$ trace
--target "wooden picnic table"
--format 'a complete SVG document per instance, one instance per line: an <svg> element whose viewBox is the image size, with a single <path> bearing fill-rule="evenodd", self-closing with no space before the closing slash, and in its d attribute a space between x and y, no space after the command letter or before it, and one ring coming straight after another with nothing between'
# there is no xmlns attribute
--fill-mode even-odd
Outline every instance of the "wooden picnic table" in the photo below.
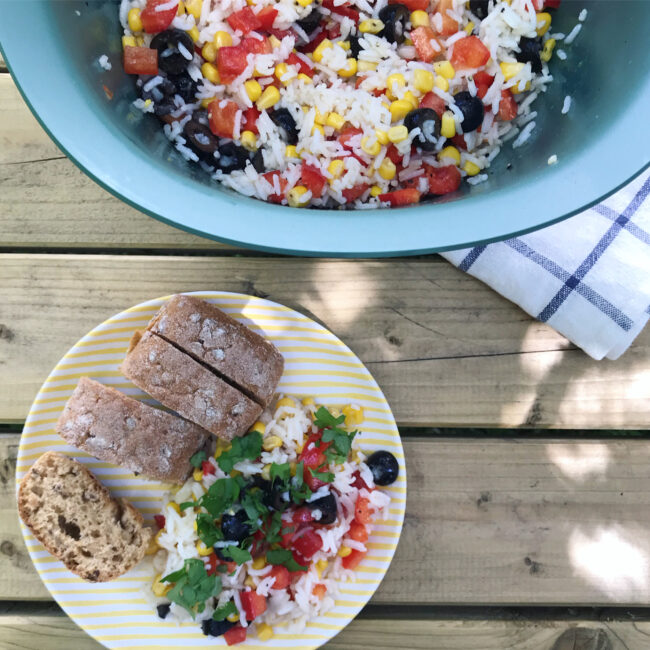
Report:
<svg viewBox="0 0 650 650"><path fill-rule="evenodd" d="M0 71L0 512L0 648L99 648L58 609L33 568L19 531L15 501L15 461L22 423L41 383L64 352L92 327L126 307L160 295L200 289L236 291L267 297L318 319L352 348L373 373L391 404L404 441L409 483L406 521L395 560L376 595L360 616L328 645L333 648L442 648L457 649L650 648L650 623L644 606L650 601L650 441L639 432L650 424L650 330L646 330L619 362L594 362L546 325L535 322L514 305L436 256L371 261L288 258L235 249L173 229L128 207L86 178L51 142L28 111L7 71Z"/></svg>

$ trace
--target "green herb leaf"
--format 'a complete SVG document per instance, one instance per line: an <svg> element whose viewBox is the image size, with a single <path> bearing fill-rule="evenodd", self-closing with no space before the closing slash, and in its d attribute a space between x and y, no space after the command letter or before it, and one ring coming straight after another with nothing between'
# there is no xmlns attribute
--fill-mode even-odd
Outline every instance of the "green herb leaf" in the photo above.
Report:
<svg viewBox="0 0 650 650"><path fill-rule="evenodd" d="M218 518L235 503L239 498L241 489L245 483L241 476L232 478L228 477L216 480L198 502L199 505L207 510L214 519Z"/></svg>
<svg viewBox="0 0 650 650"><path fill-rule="evenodd" d="M196 518L197 526L197 534L207 547L211 547L214 546L215 542L223 540L224 538L222 531L216 524L214 518L209 513L199 513Z"/></svg>
<svg viewBox="0 0 650 650"><path fill-rule="evenodd" d="M202 450L195 453L190 459L190 464L194 467L199 469L202 465L203 461L207 460L207 456L206 451Z"/></svg>
<svg viewBox="0 0 650 650"><path fill-rule="evenodd" d="M304 465L302 461L296 465L296 475L291 479L290 490L291 498L295 504L300 504L312 496L312 490L304 483L303 474L304 476Z"/></svg>
<svg viewBox="0 0 650 650"><path fill-rule="evenodd" d="M322 406L315 412L314 423L319 429L327 429L338 428L345 420L345 415L341 415L336 417L325 407ZM328 443L328 440L324 441Z"/></svg>
<svg viewBox="0 0 650 650"><path fill-rule="evenodd" d="M352 441L359 431L354 431L349 433L341 427L345 420L345 416L334 417L326 408L322 407L316 412L314 423L323 431L322 436L322 441L326 443L332 443L325 452L326 457L331 461L338 463L345 462L351 449Z"/></svg>
<svg viewBox="0 0 650 650"><path fill-rule="evenodd" d="M183 511L189 508L193 507L197 505L197 503L193 501L190 501L179 504L179 506L182 512Z"/></svg>
<svg viewBox="0 0 650 650"><path fill-rule="evenodd" d="M213 619L217 621L222 621L226 619L229 615L238 613L237 608L233 601L229 601L229 602L215 610L213 614Z"/></svg>
<svg viewBox="0 0 650 650"><path fill-rule="evenodd" d="M252 559L252 557L249 551L245 549L242 549L235 545L231 545L220 550L225 557L229 557L239 565L243 564L243 563Z"/></svg>
<svg viewBox="0 0 650 650"><path fill-rule="evenodd" d="M307 571L309 567L298 564L295 560L291 551L283 549L279 549L275 550L268 550L266 556L268 563L276 565L283 565L290 571Z"/></svg>
<svg viewBox="0 0 650 650"><path fill-rule="evenodd" d="M182 569L163 577L160 581L176 583L167 594L167 598L185 608L194 618L195 610L202 612L208 599L220 595L222 588L222 582L220 577L215 575L209 576L202 561L196 558L186 559Z"/></svg>
<svg viewBox="0 0 650 650"><path fill-rule="evenodd" d="M241 504L245 511L248 517L248 522L252 533L260 528L259 520L264 518L268 515L269 510L263 502L263 492L258 489L253 490L247 490L240 499Z"/></svg>
<svg viewBox="0 0 650 650"><path fill-rule="evenodd" d="M286 463L282 464L272 463L270 470L270 478L273 482L275 478L285 484L289 480L291 476L290 469L290 463Z"/></svg>
<svg viewBox="0 0 650 650"><path fill-rule="evenodd" d="M253 431L248 434L240 438L234 438L231 443L231 449L222 453L217 460L219 466L226 474L230 473L236 464L244 460L254 460L260 456L262 448L262 436L258 431Z"/></svg>
<svg viewBox="0 0 650 650"><path fill-rule="evenodd" d="M265 529L265 541L269 544L277 543L281 541L280 531L282 527L282 511L275 511L273 514Z"/></svg>
<svg viewBox="0 0 650 650"><path fill-rule="evenodd" d="M313 477L325 483L330 483L334 481L335 475L331 472L323 471L319 471L311 468L309 470Z"/></svg>

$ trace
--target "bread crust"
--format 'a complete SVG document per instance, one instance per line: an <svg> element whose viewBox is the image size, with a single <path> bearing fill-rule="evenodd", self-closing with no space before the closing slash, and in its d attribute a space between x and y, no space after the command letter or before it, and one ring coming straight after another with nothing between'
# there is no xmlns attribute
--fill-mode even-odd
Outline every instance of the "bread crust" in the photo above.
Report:
<svg viewBox="0 0 650 650"><path fill-rule="evenodd" d="M125 499L114 499L103 485L80 463L60 453L48 451L37 460L22 480L18 492L18 511L22 520L42 545L54 556L61 560L69 570L90 582L103 582L112 580L132 569L143 557L151 540L152 530L144 526L142 515Z"/></svg>
<svg viewBox="0 0 650 650"><path fill-rule="evenodd" d="M152 479L182 484L193 470L189 460L193 454L206 447L210 438L210 434L194 424L169 413L152 407L87 377L82 377L65 407L56 425L56 430L69 444L82 449L99 459L110 462Z"/></svg>
<svg viewBox="0 0 650 650"><path fill-rule="evenodd" d="M284 360L278 349L271 343L212 304L196 297L178 294L164 304L148 325L147 329L166 339L193 357L208 365L265 408L271 402L284 368Z"/></svg>

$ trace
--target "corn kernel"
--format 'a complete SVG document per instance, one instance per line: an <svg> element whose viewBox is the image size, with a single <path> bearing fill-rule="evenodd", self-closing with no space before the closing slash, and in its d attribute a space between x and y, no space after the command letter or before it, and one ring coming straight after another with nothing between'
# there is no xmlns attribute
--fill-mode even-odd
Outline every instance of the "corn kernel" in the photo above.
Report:
<svg viewBox="0 0 650 650"><path fill-rule="evenodd" d="M518 83L511 87L510 86L510 91L514 94L518 94L522 92L528 91L530 89L531 85L529 81L524 84L522 79Z"/></svg>
<svg viewBox="0 0 650 650"><path fill-rule="evenodd" d="M263 554L253 560L252 564L252 568L256 570L260 570L264 568L266 565L266 558Z"/></svg>
<svg viewBox="0 0 650 650"><path fill-rule="evenodd" d="M136 45L136 38L133 36L122 36L122 44L123 48L130 47L135 47Z"/></svg>
<svg viewBox="0 0 650 650"><path fill-rule="evenodd" d="M370 192L370 196L372 197L376 197L383 193L384 193L384 191L380 186L376 185L375 185L371 187Z"/></svg>
<svg viewBox="0 0 650 650"><path fill-rule="evenodd" d="M396 87L405 87L406 81L403 75L399 73L395 73L390 75L389 75L386 81L386 86L387 90L386 94L388 98L392 100L397 99L395 92Z"/></svg>
<svg viewBox="0 0 650 650"><path fill-rule="evenodd" d="M431 91L434 85L434 75L431 71L422 69L416 69L414 72L414 86L420 93L424 94Z"/></svg>
<svg viewBox="0 0 650 650"><path fill-rule="evenodd" d="M247 95L249 99L253 102L257 101L262 94L262 90L261 86L258 81L252 79L244 82L244 87Z"/></svg>
<svg viewBox="0 0 650 650"><path fill-rule="evenodd" d="M391 142L396 143L402 142L404 140L408 137L408 131L407 127L403 125L399 125L390 128L388 132L388 138Z"/></svg>
<svg viewBox="0 0 650 650"><path fill-rule="evenodd" d="M282 77L288 72L288 67L286 63L279 63L275 66L274 73L275 77L285 85L288 85L288 80L282 81Z"/></svg>
<svg viewBox="0 0 650 650"><path fill-rule="evenodd" d="M312 126L311 133L312 137L317 132L318 132L324 137L325 137L325 133L324 128L322 125L316 123Z"/></svg>
<svg viewBox="0 0 650 650"><path fill-rule="evenodd" d="M324 51L329 48L332 48L333 46L332 42L328 39L324 39L315 49L313 53L313 61L319 62L322 60Z"/></svg>
<svg viewBox="0 0 650 650"><path fill-rule="evenodd" d="M143 29L143 24L141 18L141 10L137 8L133 8L128 11L127 20L129 28L132 32L141 32Z"/></svg>
<svg viewBox="0 0 650 650"><path fill-rule="evenodd" d="M210 97L212 98L206 98L202 99L200 103L202 108L207 109L212 102L215 101L215 97Z"/></svg>
<svg viewBox="0 0 650 650"><path fill-rule="evenodd" d="M442 149L438 155L438 160L449 159L453 160L456 165L460 165L460 152L456 147L452 146L447 146Z"/></svg>
<svg viewBox="0 0 650 650"><path fill-rule="evenodd" d="M384 158L382 162L379 167L378 172L381 177L386 180L391 180L395 178L396 172L396 167L394 163L388 158ZM347 416L346 418L346 424L347 422Z"/></svg>
<svg viewBox="0 0 650 650"><path fill-rule="evenodd" d="M450 61L446 60L437 62L433 63L434 72L439 75L448 79L452 79L455 75L455 70L453 66Z"/></svg>
<svg viewBox="0 0 650 650"><path fill-rule="evenodd" d="M195 519L193 523L193 528L195 532L198 532L198 523L196 519Z"/></svg>
<svg viewBox="0 0 650 650"><path fill-rule="evenodd" d="M193 477L195 481L200 482L202 481L203 477L203 472L199 469L198 468L193 471Z"/></svg>
<svg viewBox="0 0 650 650"><path fill-rule="evenodd" d="M377 129L379 130L375 130L375 135L377 139L378 142L382 145L386 145L389 141L388 134L386 131Z"/></svg>
<svg viewBox="0 0 650 650"><path fill-rule="evenodd" d="M347 52L348 51L350 51L351 47L350 41L336 41L337 45Z"/></svg>
<svg viewBox="0 0 650 650"><path fill-rule="evenodd" d="M466 161L462 168L469 176L473 176L477 175L481 171L479 166L474 163L470 161Z"/></svg>
<svg viewBox="0 0 650 650"><path fill-rule="evenodd" d="M217 51L216 46L211 42L207 42L203 47L201 51L202 57L207 61L212 63L216 60L217 56Z"/></svg>
<svg viewBox="0 0 650 650"><path fill-rule="evenodd" d="M149 556L152 555L156 554L160 547L157 542L157 536L152 536L150 539L148 546L145 552L145 554Z"/></svg>
<svg viewBox="0 0 650 650"><path fill-rule="evenodd" d="M307 84L309 84L313 83L312 79L307 74L303 73L299 73L296 78L297 79L302 81Z"/></svg>
<svg viewBox="0 0 650 650"><path fill-rule="evenodd" d="M255 582L252 576L248 575L244 581L244 585L248 587L255 588Z"/></svg>
<svg viewBox="0 0 650 650"><path fill-rule="evenodd" d="M366 72L375 70L377 67L377 63L371 62L369 61L359 60L357 64L357 72Z"/></svg>
<svg viewBox="0 0 650 650"><path fill-rule="evenodd" d="M546 62L550 61L551 57L552 57L553 51L556 45L556 39L552 38L548 38L545 42L543 46L542 51L540 55L541 60Z"/></svg>
<svg viewBox="0 0 650 650"><path fill-rule="evenodd" d="M474 29L475 25L472 21L469 21L467 25L465 26L464 30L467 35L471 35Z"/></svg>
<svg viewBox="0 0 650 650"><path fill-rule="evenodd" d="M315 108L315 112L314 121L316 124L325 125L326 123L327 114L322 114L316 106Z"/></svg>
<svg viewBox="0 0 650 650"><path fill-rule="evenodd" d="M179 504L173 501L170 501L168 504L176 513L180 515L181 514L181 510Z"/></svg>
<svg viewBox="0 0 650 650"><path fill-rule="evenodd" d="M217 31L214 36L213 40L215 45L218 49L232 45L232 37L229 32L223 31Z"/></svg>
<svg viewBox="0 0 650 650"><path fill-rule="evenodd" d="M297 149L295 145L287 145L285 149L285 158L289 159L298 158Z"/></svg>
<svg viewBox="0 0 650 650"><path fill-rule="evenodd" d="M198 27L194 26L189 30L187 32L188 34L191 38L194 43L198 42L200 36L199 32Z"/></svg>
<svg viewBox="0 0 650 650"><path fill-rule="evenodd" d="M210 83L214 84L218 84L220 81L220 76L217 67L212 63L206 62L201 65L201 72L204 78L206 78Z"/></svg>
<svg viewBox="0 0 650 650"><path fill-rule="evenodd" d="M199 555L199 556L204 557L211 555L213 551L213 548L211 547L206 546L202 541L198 541L196 544L196 549Z"/></svg>
<svg viewBox="0 0 650 650"><path fill-rule="evenodd" d="M315 404L315 402L313 398L311 397L306 397L304 398L303 398L301 403L305 406L310 406Z"/></svg>
<svg viewBox="0 0 650 650"><path fill-rule="evenodd" d="M303 207L309 204L309 199L306 200L302 197L310 191L304 186L299 186L296 186L289 191L287 195L288 203L290 207Z"/></svg>
<svg viewBox="0 0 650 650"><path fill-rule="evenodd" d="M349 547L345 546L341 546L338 551L337 555L341 557L346 557L350 555L352 551L353 550Z"/></svg>
<svg viewBox="0 0 650 650"><path fill-rule="evenodd" d="M361 142L361 147L364 152L368 154L373 156L378 155L381 149L381 145L375 138L372 142L370 136L365 136Z"/></svg>
<svg viewBox="0 0 650 650"><path fill-rule="evenodd" d="M441 121L441 125L440 132L443 137L448 138L452 138L456 133L454 114L450 111L445 111L442 116Z"/></svg>
<svg viewBox="0 0 650 650"><path fill-rule="evenodd" d="M550 27L552 19L550 13L546 12L541 12L536 14L537 21L537 25L536 29L537 35L541 37L547 32Z"/></svg>
<svg viewBox="0 0 650 650"><path fill-rule="evenodd" d="M404 118L412 109L411 103L406 100L396 100L391 103L389 109L392 117L392 121L395 122L400 120Z"/></svg>
<svg viewBox="0 0 650 650"><path fill-rule="evenodd" d="M267 641L272 638L274 634L273 629L268 623L261 623L256 625L257 638L261 641Z"/></svg>
<svg viewBox="0 0 650 650"><path fill-rule="evenodd" d="M280 94L278 89L274 86L268 86L263 92L259 99L256 102L256 106L260 111L270 108L276 104L280 99Z"/></svg>
<svg viewBox="0 0 650 650"><path fill-rule="evenodd" d="M415 28L423 26L428 27L430 26L430 21L429 16L427 12L422 10L414 10L410 15L410 19L412 27Z"/></svg>
<svg viewBox="0 0 650 650"><path fill-rule="evenodd" d="M352 462L359 463L361 459L359 453L360 452L356 449L352 449L350 453L350 457L352 461Z"/></svg>
<svg viewBox="0 0 650 650"><path fill-rule="evenodd" d="M328 167L328 172L332 175L332 179L330 181L338 178L342 175L344 168L344 161L340 159L332 160ZM304 405L304 399L303 402Z"/></svg>
<svg viewBox="0 0 650 650"><path fill-rule="evenodd" d="M416 96L409 90L404 93L403 99L411 103L413 109L417 109L419 105L419 102Z"/></svg>
<svg viewBox="0 0 650 650"><path fill-rule="evenodd" d="M346 416L345 422L346 426L350 426L362 424L364 419L364 412L362 407L355 408L349 405L342 409L342 413Z"/></svg>
<svg viewBox="0 0 650 650"><path fill-rule="evenodd" d="M185 8L187 13L191 15L197 20L199 20L201 13L202 8L203 0L185 0Z"/></svg>
<svg viewBox="0 0 650 650"><path fill-rule="evenodd" d="M263 449L266 451L270 451L274 449L282 446L283 442L280 437L275 435L270 435L272 436L265 437L263 441Z"/></svg>
<svg viewBox="0 0 650 650"><path fill-rule="evenodd" d="M161 582L162 574L158 574L155 578L152 587L152 591L156 597L164 597L171 589L172 585Z"/></svg>
<svg viewBox="0 0 650 650"><path fill-rule="evenodd" d="M236 613L232 613L227 616L227 620L232 623L237 623L240 619L240 618L239 614L235 612Z"/></svg>
<svg viewBox="0 0 650 650"><path fill-rule="evenodd" d="M164 529L162 529L158 531L154 537L155 540L157 545L160 546L160 538L164 531Z"/></svg>
<svg viewBox="0 0 650 650"><path fill-rule="evenodd" d="M377 34L384 29L384 24L382 20L378 19L368 19L360 22L359 27L359 31L363 33Z"/></svg>
<svg viewBox="0 0 650 650"><path fill-rule="evenodd" d="M345 67L337 71L339 76L344 78L348 78L356 75L358 67L358 61L354 58L347 58Z"/></svg>
<svg viewBox="0 0 650 650"><path fill-rule="evenodd" d="M185 6L183 0L179 0L177 11L177 15L180 16L182 16L185 12Z"/></svg>
<svg viewBox="0 0 650 650"><path fill-rule="evenodd" d="M268 464L264 465L261 471L261 475L263 479L268 480L266 481L270 480L270 474L271 464Z"/></svg>
<svg viewBox="0 0 650 650"><path fill-rule="evenodd" d="M144 37L141 35L137 35L136 38L136 46L140 46L138 47L144 46Z"/></svg>
<svg viewBox="0 0 650 650"><path fill-rule="evenodd" d="M434 85L439 88L445 92L449 91L449 81L444 77L439 75L435 77L434 81Z"/></svg>
<svg viewBox="0 0 650 650"><path fill-rule="evenodd" d="M263 435L264 435L266 428L265 424L262 422L258 420L250 427L249 432L251 432L255 431Z"/></svg>
<svg viewBox="0 0 650 650"><path fill-rule="evenodd" d="M295 408L296 405L293 399L289 397L284 397L279 400L278 401L275 406L276 410L282 407L290 407Z"/></svg>
<svg viewBox="0 0 650 650"><path fill-rule="evenodd" d="M321 559L316 562L316 568L322 570L320 571L324 571L326 567L327 569L328 563L329 562L325 559Z"/></svg>
<svg viewBox="0 0 650 650"><path fill-rule="evenodd" d="M250 130L246 130L241 133L240 140L243 147L247 150L251 152L257 151L258 148L256 135Z"/></svg>
<svg viewBox="0 0 650 650"><path fill-rule="evenodd" d="M335 112L332 112L326 115L325 125L333 128L338 131L341 130L345 123L345 119L339 114Z"/></svg>
<svg viewBox="0 0 650 650"><path fill-rule="evenodd" d="M404 42L404 45L412 46L413 45L413 41L409 38L406 38Z"/></svg>
<svg viewBox="0 0 650 650"><path fill-rule="evenodd" d="M306 7L312 4L313 0L296 0L299 5L303 7Z"/></svg>
<svg viewBox="0 0 650 650"><path fill-rule="evenodd" d="M281 41L275 36L271 34L268 38L269 42L274 50L277 48L281 45Z"/></svg>
<svg viewBox="0 0 650 650"><path fill-rule="evenodd" d="M514 77L523 69L525 64L521 62L501 62L500 65L501 71L506 81L507 81Z"/></svg>

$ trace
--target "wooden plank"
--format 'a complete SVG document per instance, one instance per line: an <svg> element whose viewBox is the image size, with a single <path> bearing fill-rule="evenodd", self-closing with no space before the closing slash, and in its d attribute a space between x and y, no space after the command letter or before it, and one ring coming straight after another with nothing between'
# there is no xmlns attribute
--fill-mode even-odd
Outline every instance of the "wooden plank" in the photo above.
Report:
<svg viewBox="0 0 650 650"><path fill-rule="evenodd" d="M391 605L546 605L561 606L646 605L650 600L650 524L646 514L650 491L650 440L598 441L440 439L404 438L409 489L406 521L396 556L372 603ZM5 526L0 539L0 598L49 599L32 566L21 541L16 518L13 473L18 435L0 435L0 461L6 479L0 486L0 515Z"/></svg>
<svg viewBox="0 0 650 650"><path fill-rule="evenodd" d="M437 259L399 261L351 261L253 258L20 255L0 256L0 276L3 280L4 299L0 307L0 358L5 362L0 378L0 421L23 421L40 384L65 351L92 327L119 311L144 300L178 291L217 289L262 295L314 316L345 341L367 365L387 395L399 423L410 426L438 426L600 428L644 428L650 420L650 328L617 363L593 361L549 327L535 321L481 283Z"/></svg>
<svg viewBox="0 0 650 650"><path fill-rule="evenodd" d="M235 250L228 246L184 232L155 220L125 204L98 186L69 161L50 139L33 117L8 74L0 74L0 169L0 229L3 247L128 248L146 249L153 248Z"/></svg>
<svg viewBox="0 0 650 650"><path fill-rule="evenodd" d="M415 650L466 650L471 647L486 650L587 650L639 650L649 648L650 623L618 621L607 622L549 620L537 621L464 620L423 620L374 618L371 611L365 617L356 619L324 647L345 650L394 650L399 647ZM26 614L14 613L0 615L0 648L38 648L42 650L66 650L72 647L76 650L99 650L102 646L74 624L63 612L55 613L47 610L41 613ZM582 644L555 645L562 635L582 639ZM596 638L604 645L595 645Z"/></svg>

